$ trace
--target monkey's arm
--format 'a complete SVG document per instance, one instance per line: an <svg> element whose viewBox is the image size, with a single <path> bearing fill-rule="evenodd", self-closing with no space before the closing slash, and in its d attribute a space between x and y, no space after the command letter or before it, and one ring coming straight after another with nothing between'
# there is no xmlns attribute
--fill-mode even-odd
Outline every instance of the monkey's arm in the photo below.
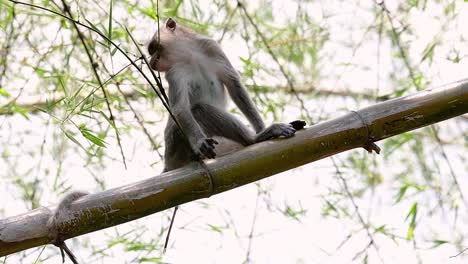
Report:
<svg viewBox="0 0 468 264"><path fill-rule="evenodd" d="M254 128L257 134L258 133L265 129L265 125L259 113L250 98L248 94L246 89L241 82L240 77L232 66L229 63L229 67L225 67L225 77L222 79L233 101L247 118Z"/></svg>
<svg viewBox="0 0 468 264"><path fill-rule="evenodd" d="M257 134L254 141L256 142L260 142L274 138L282 137L286 138L294 135L296 131L291 124L277 123L271 125L265 129L264 123L254 105L250 99L245 88L242 84L239 76L231 66L231 69L226 69L226 76L224 82L232 99L241 110L248 119L255 129Z"/></svg>
<svg viewBox="0 0 468 264"><path fill-rule="evenodd" d="M293 136L295 132L295 130L291 124L278 123L270 125L269 127L265 129L265 125L259 113L250 98L245 87L243 85L239 75L230 62L218 44L213 40L205 38L197 40L201 47L209 57L213 58L217 65L217 73L218 77L226 87L232 99L247 118L254 128L256 132L254 142L261 142L272 138L285 137L285 138Z"/></svg>
<svg viewBox="0 0 468 264"><path fill-rule="evenodd" d="M257 133L258 133L265 129L265 125L261 117L250 98L245 87L244 87L236 70L235 70L217 42L211 39L206 38L202 38L197 41L200 46L206 53L210 57L218 64L218 69L217 73L218 77L226 87L233 101L247 118Z"/></svg>
<svg viewBox="0 0 468 264"><path fill-rule="evenodd" d="M263 121L253 103L249 97L246 88L242 84L238 74L228 61L225 65L225 75L222 79L232 99L248 119L255 129L257 134L255 137L255 142L259 142L274 138L282 137L286 138L294 135L296 130L294 129L292 124L278 123L273 124L266 128Z"/></svg>

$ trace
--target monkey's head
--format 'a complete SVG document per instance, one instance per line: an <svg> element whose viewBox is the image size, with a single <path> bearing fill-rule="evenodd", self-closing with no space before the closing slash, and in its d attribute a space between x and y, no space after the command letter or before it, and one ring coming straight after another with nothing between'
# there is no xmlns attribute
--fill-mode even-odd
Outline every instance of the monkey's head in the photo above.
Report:
<svg viewBox="0 0 468 264"><path fill-rule="evenodd" d="M150 63L151 69L163 72L168 71L175 64L189 59L191 53L190 46L191 39L195 38L195 34L187 29L177 24L175 20L169 18L164 25L159 28L158 32L155 33L148 46L148 51L151 57Z"/></svg>

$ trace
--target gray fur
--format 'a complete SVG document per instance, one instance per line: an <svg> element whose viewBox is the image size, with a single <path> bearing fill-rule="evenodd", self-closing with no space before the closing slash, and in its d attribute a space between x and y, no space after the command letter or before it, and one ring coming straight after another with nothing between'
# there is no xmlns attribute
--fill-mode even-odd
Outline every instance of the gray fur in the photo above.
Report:
<svg viewBox="0 0 468 264"><path fill-rule="evenodd" d="M160 44L158 44L158 33L156 33L149 45L151 56L151 65L154 70L166 71L166 78L169 84L169 107L185 134L181 133L173 120L169 118L165 131L165 172L183 166L194 159L193 154L207 158L212 158L216 157L215 148L217 141L212 137L224 137L246 146L273 138L294 136L295 130L291 125L282 123L273 124L266 129L262 119L241 82L239 75L233 67L218 44L213 40L196 34L178 25L169 27L167 24L159 29ZM256 132L254 132L226 110L227 93L246 117ZM153 47L162 47L157 49Z"/></svg>
<svg viewBox="0 0 468 264"><path fill-rule="evenodd" d="M89 194L88 192L80 191L72 191L63 197L56 208L53 215L49 218L48 226L51 233L57 233L57 229L56 225L60 223L69 217L71 213L70 209L72 203L80 198Z"/></svg>

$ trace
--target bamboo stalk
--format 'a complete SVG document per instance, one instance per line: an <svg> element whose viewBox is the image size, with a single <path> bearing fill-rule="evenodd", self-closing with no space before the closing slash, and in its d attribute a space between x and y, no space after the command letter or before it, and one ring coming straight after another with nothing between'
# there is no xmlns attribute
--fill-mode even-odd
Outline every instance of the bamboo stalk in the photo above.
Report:
<svg viewBox="0 0 468 264"><path fill-rule="evenodd" d="M273 140L253 145L215 160L206 161L206 167L211 171L213 186L210 185L210 181L205 169L197 163L138 182L106 191L88 195L74 202L71 207L73 213L63 222L59 224L61 235L66 239L134 220L187 202L211 196L317 160L351 149L368 146L369 141L376 141L451 118L468 113L468 80L463 80L436 89L422 91L416 94L383 102L310 127L302 131L298 131L295 137L285 140ZM52 242L46 224L54 209L43 207L19 215L0 220L0 256L2 256ZM214 193L209 192L211 186Z"/></svg>

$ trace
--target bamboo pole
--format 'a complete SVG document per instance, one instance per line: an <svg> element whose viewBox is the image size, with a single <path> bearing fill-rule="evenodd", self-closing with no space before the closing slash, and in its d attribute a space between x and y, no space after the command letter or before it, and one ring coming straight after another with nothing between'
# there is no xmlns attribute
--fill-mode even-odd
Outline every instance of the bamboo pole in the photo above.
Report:
<svg viewBox="0 0 468 264"><path fill-rule="evenodd" d="M436 89L422 91L410 96L394 99L377 104L326 122L320 123L298 132L295 137L285 140L273 140L253 145L226 156L204 162L212 177L212 182L204 167L197 163L135 183L86 196L73 203L70 209L73 213L58 225L62 237L66 239L127 222L191 201L211 196L264 178L353 148L366 147L372 142L468 113L468 80L463 80ZM50 243L52 239L46 225L55 207L42 207L23 214L0 220L0 257L30 248Z"/></svg>

